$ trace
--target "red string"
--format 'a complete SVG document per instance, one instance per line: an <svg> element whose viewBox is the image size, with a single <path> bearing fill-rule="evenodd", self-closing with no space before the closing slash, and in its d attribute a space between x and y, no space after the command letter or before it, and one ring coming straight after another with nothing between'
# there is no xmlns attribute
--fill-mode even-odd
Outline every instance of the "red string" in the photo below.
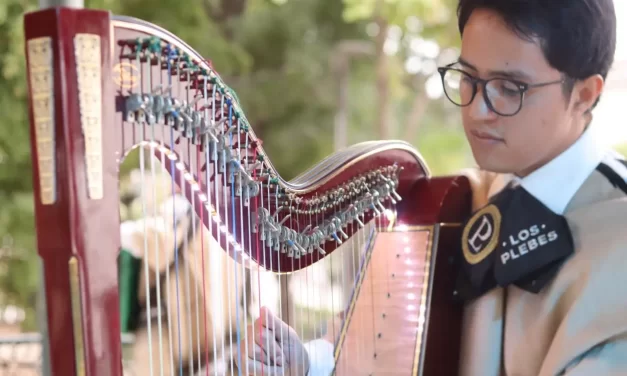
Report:
<svg viewBox="0 0 627 376"><path fill-rule="evenodd" d="M261 314L261 301L260 274L259 264L260 260L260 244L259 233L260 229L258 229L255 236L256 240L257 266L258 275L257 273L258 281L258 305L260 316ZM255 196L254 201L254 213L258 212L259 205L258 202L258 196ZM257 161L257 148L255 146L253 156L253 161ZM256 179L257 175L256 168L253 172L253 179ZM261 335L262 327L260 319L259 326L259 335ZM261 374L263 376L264 372L264 366L262 361ZM261 194L263 194L263 187L260 187ZM262 342L261 347L263 351L263 341L259 341ZM253 348L255 345L255 341L253 341ZM261 142L257 139L257 143ZM250 224L254 226L254 222ZM257 220L254 217L253 220ZM262 167L263 170L263 164Z"/></svg>
<svg viewBox="0 0 627 376"><path fill-rule="evenodd" d="M205 336L204 340L205 346L205 362L206 376L209 376L209 357L208 334L208 328L207 313L206 300L207 296L206 291L206 279L205 268L204 225L204 211L201 205L200 210L201 222L201 260L202 266L203 296L205 303L203 306L203 318L205 329ZM199 180L201 175L200 166L200 157L201 153L197 153L197 176ZM209 169L206 169L206 174L209 174Z"/></svg>
<svg viewBox="0 0 627 376"><path fill-rule="evenodd" d="M205 227L204 218L204 211L203 204L199 202L198 206L200 214L200 220L201 226L199 227L200 231L201 247L202 279L203 283L202 289L203 303L203 320L205 329L204 332L205 360L205 364L206 376L209 376L209 356L208 333L207 307L206 302L207 297L206 288L205 258L205 254L204 231ZM201 188L202 187L201 170L200 163L201 165L201 160L200 156L204 153L197 151L196 156L196 162L197 166L196 177L197 182ZM196 94L195 96L199 94L204 96L201 92L201 88L196 84ZM191 189L191 194L195 194L197 201L200 201L199 195L192 190ZM208 165L204 173L209 174ZM198 111L198 102L195 105L195 110ZM208 222L212 219L208 216ZM210 197L206 197L209 201L210 204ZM206 148L205 153L209 151Z"/></svg>

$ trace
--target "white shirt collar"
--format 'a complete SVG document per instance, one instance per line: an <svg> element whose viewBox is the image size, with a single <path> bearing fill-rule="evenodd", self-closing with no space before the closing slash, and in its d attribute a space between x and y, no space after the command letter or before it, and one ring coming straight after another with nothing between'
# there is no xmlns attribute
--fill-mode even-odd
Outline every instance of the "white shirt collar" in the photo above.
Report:
<svg viewBox="0 0 627 376"><path fill-rule="evenodd" d="M593 126L589 126L579 139L567 149L551 161L522 179L514 177L514 184L519 183L528 192L550 209L557 214L562 215L570 201L585 181L601 162L610 150L601 142L601 138L596 135L596 131Z"/></svg>

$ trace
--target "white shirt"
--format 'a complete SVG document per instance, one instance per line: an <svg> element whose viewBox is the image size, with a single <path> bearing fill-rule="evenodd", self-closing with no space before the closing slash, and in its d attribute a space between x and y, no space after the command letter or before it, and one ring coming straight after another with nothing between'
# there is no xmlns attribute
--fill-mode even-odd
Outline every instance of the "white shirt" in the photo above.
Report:
<svg viewBox="0 0 627 376"><path fill-rule="evenodd" d="M331 374L335 367L334 348L333 344L323 339L317 339L306 343L304 345L309 356L310 367L307 376L327 376Z"/></svg>
<svg viewBox="0 0 627 376"><path fill-rule="evenodd" d="M627 168L618 161L622 157L606 146L599 136L596 129L591 125L575 143L551 161L522 179L518 178L513 179L514 183L520 184L523 188L555 213L560 215L564 214L565 209L576 193L590 175L602 162L608 164L614 171L627 180Z"/></svg>

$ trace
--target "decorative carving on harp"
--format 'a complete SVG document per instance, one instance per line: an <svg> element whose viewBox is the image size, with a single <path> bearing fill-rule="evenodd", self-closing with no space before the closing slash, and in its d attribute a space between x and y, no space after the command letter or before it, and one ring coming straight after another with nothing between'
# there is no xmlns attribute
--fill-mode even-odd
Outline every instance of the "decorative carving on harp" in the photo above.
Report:
<svg viewBox="0 0 627 376"><path fill-rule="evenodd" d="M452 257L458 249L461 223L470 211L470 187L464 177L433 177L417 151L404 142L384 141L362 143L333 154L291 181L284 181L272 165L236 97L210 65L179 38L158 27L136 19L115 17L104 11L61 8L34 12L25 16L38 251L44 261L52 372L56 375L240 375L248 359L242 348L259 328L253 324L263 305L292 327L303 342L323 338L333 345L332 361L336 375L452 375L456 373L461 309L452 299L455 272ZM120 223L118 171L124 157L136 151L141 159L141 184L142 215L131 222ZM158 202L154 180L155 168L161 168L170 175L171 195ZM129 363L123 361L121 333L132 336Z"/></svg>

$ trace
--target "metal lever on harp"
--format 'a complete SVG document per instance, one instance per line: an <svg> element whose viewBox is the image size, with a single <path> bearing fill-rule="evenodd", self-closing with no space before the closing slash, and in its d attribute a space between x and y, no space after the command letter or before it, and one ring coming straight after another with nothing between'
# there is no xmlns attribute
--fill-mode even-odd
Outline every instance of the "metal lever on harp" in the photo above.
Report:
<svg viewBox="0 0 627 376"><path fill-rule="evenodd" d="M122 376L125 370L137 375L232 374L259 365L261 354L249 349L270 319L261 316L265 305L288 330L275 329L262 346L266 354L279 350L296 336L308 345L309 359L315 359L315 345L323 343L333 349L326 355L336 375L366 375L384 372L402 375L455 375L462 309L452 300L455 266L447 260L457 252L461 230L459 224L470 210L470 187L465 177L433 177L417 149L402 141L376 141L357 144L328 157L288 182L275 169L235 95L210 64L180 38L153 24L96 10L60 8L32 12L24 16L38 250L45 268L52 373L56 375ZM120 225L119 165L131 153L139 153L140 215L132 224ZM143 312L131 330L119 308L131 304ZM135 362L123 362L121 334L135 338L129 345ZM167 193L157 193L157 173L167 177ZM117 265L122 253L135 261ZM160 194L167 194L167 200L157 202Z"/></svg>

